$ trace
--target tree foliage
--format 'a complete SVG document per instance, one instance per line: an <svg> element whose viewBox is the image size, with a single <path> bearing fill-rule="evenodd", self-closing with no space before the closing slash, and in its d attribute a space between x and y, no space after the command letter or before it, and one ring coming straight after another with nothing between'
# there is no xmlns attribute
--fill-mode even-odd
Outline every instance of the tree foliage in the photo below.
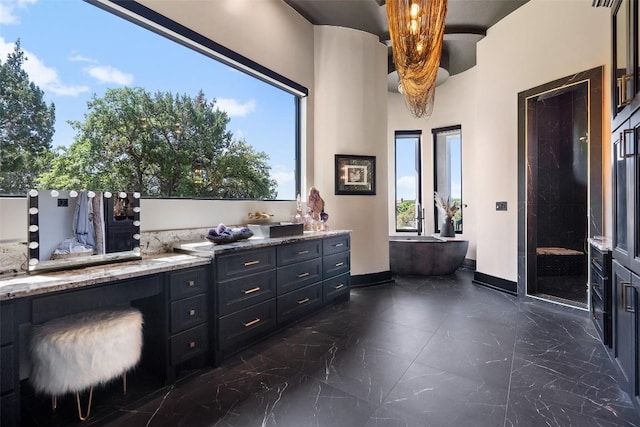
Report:
<svg viewBox="0 0 640 427"><path fill-rule="evenodd" d="M276 182L271 178L267 154L256 152L243 140L235 140L227 128L229 119L226 113L217 109L214 100L207 101L202 90L195 98L164 92L152 94L141 88L117 88L107 90L103 98L95 96L89 102L84 121L71 123L77 133L74 143L55 158L51 172L43 175L39 181L40 187L139 190L146 196L171 197L202 197L271 199L276 197Z"/></svg>
<svg viewBox="0 0 640 427"><path fill-rule="evenodd" d="M55 119L55 108L53 104L47 105L43 99L43 91L31 81L23 66L26 58L18 40L12 53L8 54L6 62L0 62L0 193L17 194L25 194L28 189L34 187L37 176L47 170L53 155L50 151Z"/></svg>
<svg viewBox="0 0 640 427"><path fill-rule="evenodd" d="M417 227L416 222L416 212L415 201L411 200L410 201L404 200L396 204L396 229L414 229Z"/></svg>

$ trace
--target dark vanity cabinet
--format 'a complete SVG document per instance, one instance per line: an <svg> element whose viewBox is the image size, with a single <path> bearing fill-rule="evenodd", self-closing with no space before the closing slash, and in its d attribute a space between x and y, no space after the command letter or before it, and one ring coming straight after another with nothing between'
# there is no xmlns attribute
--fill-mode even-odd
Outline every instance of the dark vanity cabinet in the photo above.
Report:
<svg viewBox="0 0 640 427"><path fill-rule="evenodd" d="M611 251L592 244L590 244L590 303L592 319L600 337L603 343L608 347L612 347L612 275L611 271L612 267Z"/></svg>
<svg viewBox="0 0 640 427"><path fill-rule="evenodd" d="M640 288L640 276L632 273L626 268L614 260L613 265L613 353L621 375L623 388L633 397L637 398L639 393L638 386L638 363L640 355L638 351L638 329L640 317L638 311L638 295Z"/></svg>
<svg viewBox="0 0 640 427"><path fill-rule="evenodd" d="M14 306L13 302L7 301L0 304L0 410L0 425L5 426L9 426L18 425L19 403L18 371L18 345L16 341L14 323Z"/></svg>
<svg viewBox="0 0 640 427"><path fill-rule="evenodd" d="M247 345L258 337L268 333L276 327L276 271L276 248L271 246L266 248L242 250L214 257L216 279L214 284L217 313L217 361L221 359L235 350Z"/></svg>
<svg viewBox="0 0 640 427"><path fill-rule="evenodd" d="M254 249L249 248L222 253L214 257L215 273L215 303L217 316L216 337L216 358L218 362L226 357L278 328L288 325L328 303L340 298L348 299L350 287L350 235L341 235L307 240Z"/></svg>
<svg viewBox="0 0 640 427"><path fill-rule="evenodd" d="M612 168L613 222L611 315L612 321L612 352L620 372L620 379L633 399L640 414L640 371L638 367L640 354L638 334L640 317L638 310L640 283L640 163L639 157L640 123L640 44L638 40L640 9L639 0L616 0L612 8L612 137Z"/></svg>

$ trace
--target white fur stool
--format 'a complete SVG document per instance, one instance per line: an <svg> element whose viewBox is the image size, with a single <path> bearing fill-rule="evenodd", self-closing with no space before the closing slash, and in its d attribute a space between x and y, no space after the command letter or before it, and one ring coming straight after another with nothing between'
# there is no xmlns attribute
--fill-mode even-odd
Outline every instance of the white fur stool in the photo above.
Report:
<svg viewBox="0 0 640 427"><path fill-rule="evenodd" d="M32 370L30 380L36 391L52 395L54 410L56 405L56 396L72 392L76 393L79 419L84 420L90 415L93 386L103 384L116 377L123 375L123 385L126 394L126 371L135 366L139 362L142 348L142 314L136 308L126 308L85 312L56 319L34 326L30 342L30 351L32 362ZM86 415L82 417L79 393L90 388L89 402Z"/></svg>

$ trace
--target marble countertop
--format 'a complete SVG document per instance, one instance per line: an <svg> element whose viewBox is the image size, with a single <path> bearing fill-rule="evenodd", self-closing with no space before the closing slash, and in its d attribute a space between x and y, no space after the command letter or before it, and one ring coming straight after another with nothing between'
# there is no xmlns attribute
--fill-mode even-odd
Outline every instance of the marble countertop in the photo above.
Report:
<svg viewBox="0 0 640 427"><path fill-rule="evenodd" d="M6 277L0 278L0 301L78 288L120 280L197 266L209 264L210 258L199 257L183 254L165 254L132 261L92 266L70 270L33 274L20 273Z"/></svg>
<svg viewBox="0 0 640 427"><path fill-rule="evenodd" d="M601 251L612 251L613 246L611 238L602 236L596 236L598 237L588 238L588 242L593 245L598 249Z"/></svg>
<svg viewBox="0 0 640 427"><path fill-rule="evenodd" d="M225 244L214 244L208 241L188 242L181 242L174 244L173 249L177 252L186 253L194 255L208 257L210 258L222 254L242 250L258 248L298 242L302 241L348 234L350 234L351 230L336 230L334 231L323 231L315 232L305 231L303 235L299 235L275 238L252 237L246 240Z"/></svg>

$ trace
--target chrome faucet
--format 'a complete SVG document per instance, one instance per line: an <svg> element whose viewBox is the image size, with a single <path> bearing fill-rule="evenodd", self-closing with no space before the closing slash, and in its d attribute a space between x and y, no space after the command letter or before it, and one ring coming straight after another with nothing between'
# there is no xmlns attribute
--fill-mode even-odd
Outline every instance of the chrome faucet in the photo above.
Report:
<svg viewBox="0 0 640 427"><path fill-rule="evenodd" d="M422 209L420 203L418 203L417 206L417 218L416 216L417 224L417 236L421 236L423 228L422 224L424 219L424 209Z"/></svg>

